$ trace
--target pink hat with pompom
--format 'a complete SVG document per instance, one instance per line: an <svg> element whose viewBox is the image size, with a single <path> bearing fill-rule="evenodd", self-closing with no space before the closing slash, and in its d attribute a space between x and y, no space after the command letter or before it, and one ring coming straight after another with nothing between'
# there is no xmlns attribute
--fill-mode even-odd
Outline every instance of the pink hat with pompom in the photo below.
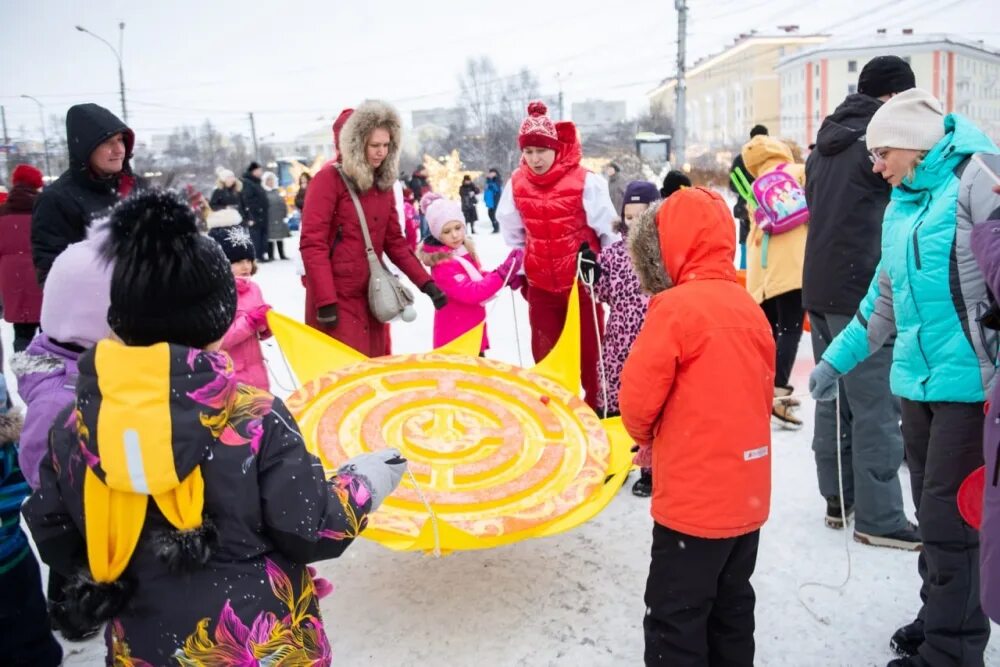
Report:
<svg viewBox="0 0 1000 667"><path fill-rule="evenodd" d="M431 203L443 199L443 195L435 192L428 192L421 197L419 204L420 211L426 215L429 207Z"/></svg>
<svg viewBox="0 0 1000 667"><path fill-rule="evenodd" d="M425 214L430 233L436 239L440 240L440 235L445 225L450 222L455 221L461 221L464 225L464 218L460 203L453 200L445 199L439 196L436 200L430 202ZM428 197L425 195L424 200Z"/></svg>

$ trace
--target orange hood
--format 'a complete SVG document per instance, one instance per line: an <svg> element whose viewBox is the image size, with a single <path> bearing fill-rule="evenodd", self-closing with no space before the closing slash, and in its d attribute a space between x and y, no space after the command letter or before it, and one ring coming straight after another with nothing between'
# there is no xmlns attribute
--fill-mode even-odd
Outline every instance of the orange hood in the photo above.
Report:
<svg viewBox="0 0 1000 667"><path fill-rule="evenodd" d="M683 189L673 194L664 201L657 214L656 220L660 251L666 273L673 285L679 285L692 280L722 279L736 281L736 271L734 261L736 245L735 226L728 207L720 195L705 188L696 187Z"/></svg>

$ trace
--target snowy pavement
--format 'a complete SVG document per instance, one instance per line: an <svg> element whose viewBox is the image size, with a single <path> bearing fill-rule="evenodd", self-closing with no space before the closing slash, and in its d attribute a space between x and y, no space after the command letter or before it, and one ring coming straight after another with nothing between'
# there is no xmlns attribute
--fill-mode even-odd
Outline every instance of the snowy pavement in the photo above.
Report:
<svg viewBox="0 0 1000 667"><path fill-rule="evenodd" d="M597 518L567 533L487 551L459 553L438 560L413 553L394 553L362 538L339 559L317 564L318 571L335 585L334 593L323 601L322 609L336 664L392 666L634 665L642 662L643 593L648 566L651 529L648 502L628 493L634 477ZM802 595L828 624L815 620L799 601L799 586L808 581L839 584L847 571L843 532L826 529L822 519L825 506L817 491L811 443L813 402L805 398L801 411L806 426L799 432L775 431L773 443L773 488L771 518L763 528L754 583L757 595L756 664L768 666L883 666L891 657L887 640L896 627L911 620L918 607L917 554L850 544L853 575L842 593L813 588ZM518 296L515 319L509 294L504 293L488 313L492 349L487 355L517 364L516 321L526 365L531 363L526 305ZM263 265L257 277L267 300L279 311L301 320L304 294L292 260ZM393 325L394 352L421 351L430 348L433 314L429 299L417 294L418 319L415 323ZM82 644L67 644L66 665L102 665L103 641L95 640ZM498 235L479 233L476 237L485 268L495 267L507 253ZM802 391L812 364L808 334L804 335L792 383ZM271 389L284 397L292 385L273 343L265 349L279 382ZM994 639L987 652L986 665L1000 665L1000 639ZM6 359L10 356L11 327L2 325ZM905 467L901 472L905 499L910 495ZM719 405L719 418L725 418L725 405ZM9 388L16 387L7 367Z"/></svg>

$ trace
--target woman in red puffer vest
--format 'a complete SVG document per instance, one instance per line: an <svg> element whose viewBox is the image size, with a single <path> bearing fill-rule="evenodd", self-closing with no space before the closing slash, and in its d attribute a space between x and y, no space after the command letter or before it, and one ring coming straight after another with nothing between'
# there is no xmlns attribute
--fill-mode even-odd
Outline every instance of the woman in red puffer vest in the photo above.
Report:
<svg viewBox="0 0 1000 667"><path fill-rule="evenodd" d="M544 358L555 344L564 327L570 291L577 276L577 257L584 243L596 252L618 240L612 226L619 217L610 199L607 181L579 165L582 152L575 125L570 121L552 122L543 103L532 101L519 132L519 144L522 151L521 165L514 171L504 190L497 208L496 216L507 244L516 248L525 248L524 268L528 286L526 295L532 332L532 352L536 363ZM603 324L595 328L590 295L582 286L580 290L581 326L581 372L586 402L596 410L600 386L598 374L598 344L603 335ZM602 307L598 304L598 323L603 323Z"/></svg>

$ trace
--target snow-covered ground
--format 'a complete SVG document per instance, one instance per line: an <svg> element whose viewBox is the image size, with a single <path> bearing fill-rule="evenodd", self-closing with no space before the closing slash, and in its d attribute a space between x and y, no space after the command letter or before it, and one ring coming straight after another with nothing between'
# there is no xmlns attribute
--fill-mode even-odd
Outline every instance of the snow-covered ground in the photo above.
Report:
<svg viewBox="0 0 1000 667"><path fill-rule="evenodd" d="M319 570L336 588L321 606L337 664L392 666L634 665L642 662L643 591L648 568L651 526L647 501L629 494L632 479L598 517L568 533L487 551L459 553L437 560L414 553L396 553L361 539L339 559L317 564ZM840 583L847 569L843 532L828 530L823 523L824 503L817 492L811 442L813 402L805 398L801 410L806 426L801 432L775 431L773 443L773 488L771 518L763 528L754 583L757 595L757 665L850 666L884 665L891 657L887 640L896 627L911 620L918 609L917 554L850 544L852 576L842 593L811 587L802 596L828 624L818 622L801 604L799 586L807 582ZM488 317L493 358L518 363L515 322L526 364L531 364L526 304L517 296L515 319L509 293L497 299ZM257 278L268 301L281 313L302 319L304 292L291 260L262 265ZM417 294L418 319L412 324L393 324L394 352L419 351L430 349L433 313L429 299ZM83 644L66 644L66 665L103 665L103 641L93 640ZM487 269L497 265L507 253L499 236L488 234L489 222L482 223L475 238ZM276 377L272 390L284 397L292 384L272 342L265 348ZM800 348L792 384L803 391L812 362L807 334ZM987 652L986 665L1000 665L1000 640L994 640ZM4 355L9 360L12 329L3 324ZM909 487L905 466L901 473L905 498ZM11 390L16 386L7 368Z"/></svg>

